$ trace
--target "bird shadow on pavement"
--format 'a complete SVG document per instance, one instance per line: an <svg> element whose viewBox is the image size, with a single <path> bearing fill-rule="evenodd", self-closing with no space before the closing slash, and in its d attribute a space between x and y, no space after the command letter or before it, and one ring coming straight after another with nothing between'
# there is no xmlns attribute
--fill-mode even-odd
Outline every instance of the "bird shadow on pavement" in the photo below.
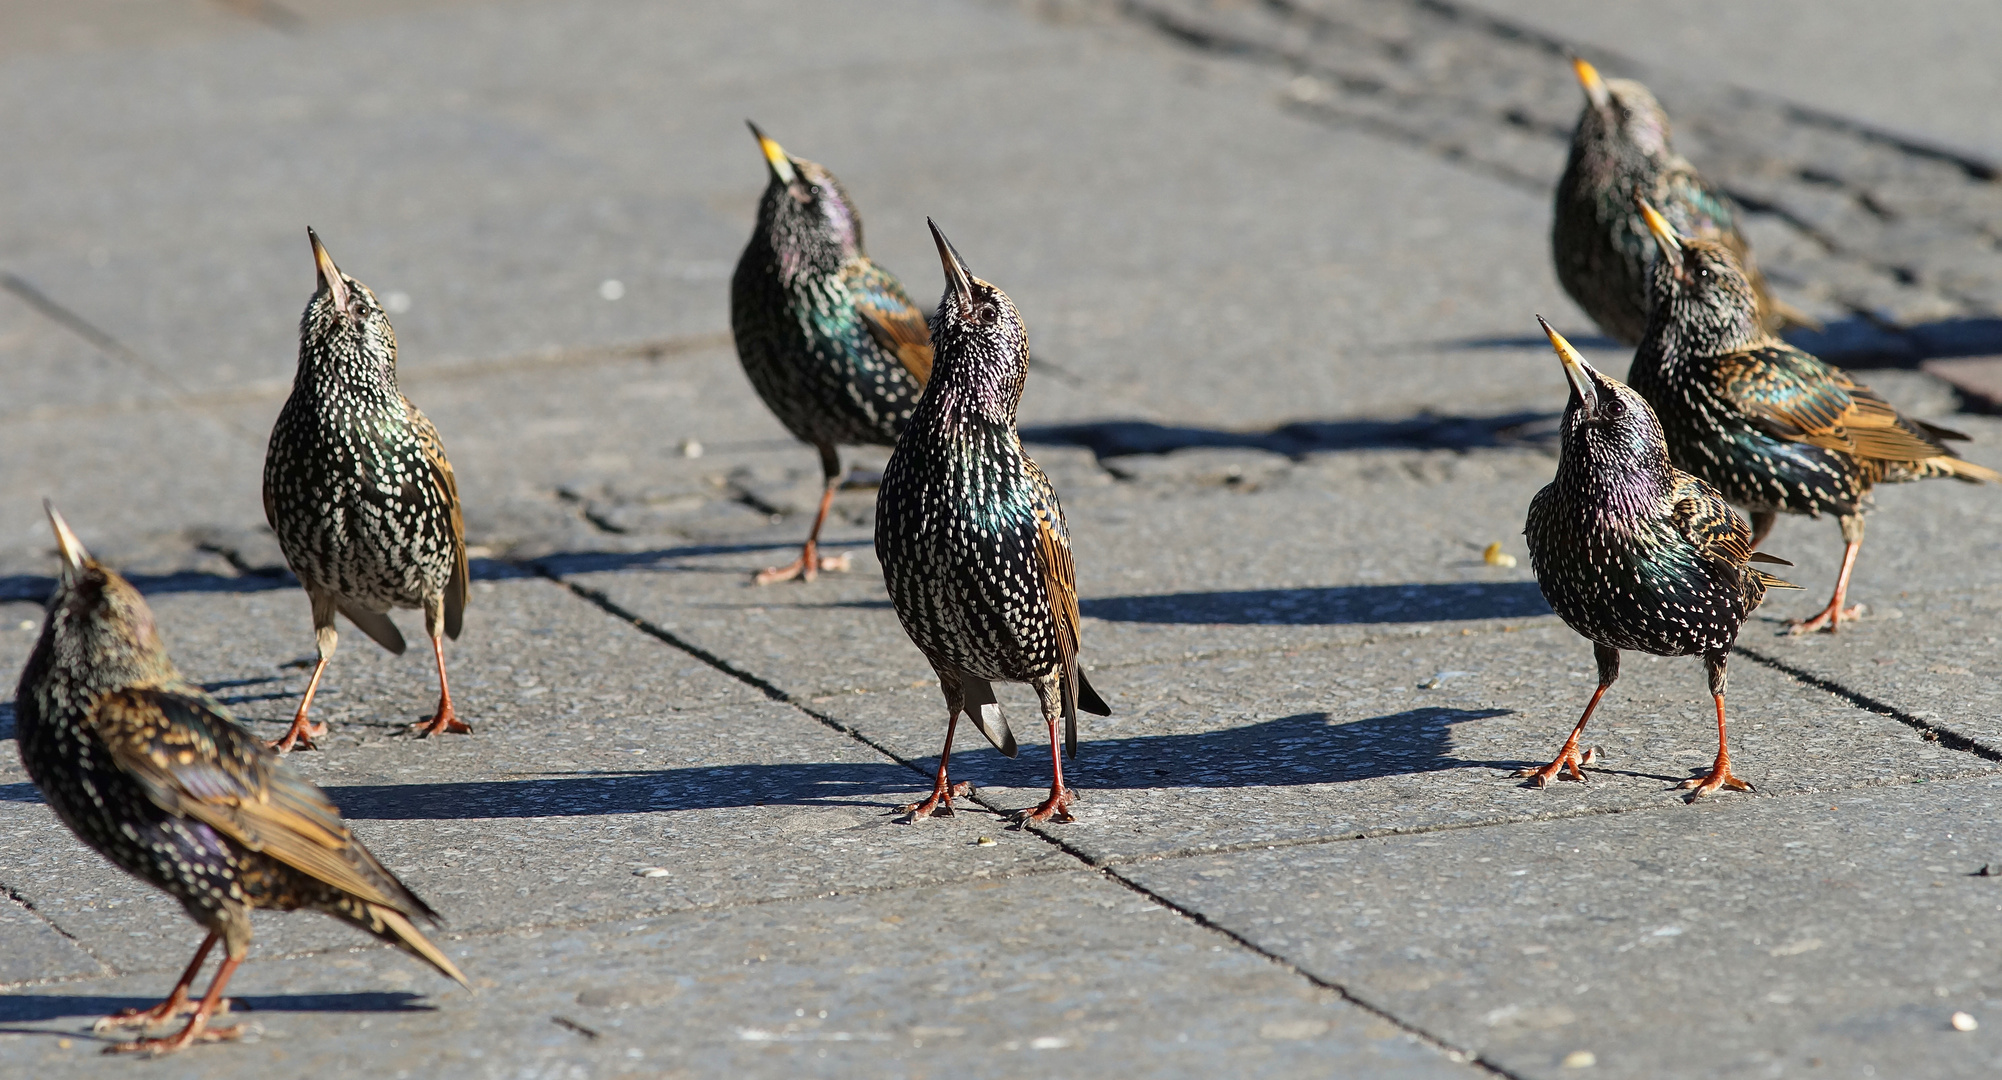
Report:
<svg viewBox="0 0 2002 1080"><path fill-rule="evenodd" d="M1552 612L1534 581L1371 585L1176 593L1099 598L1080 602L1083 615L1111 622L1178 624L1278 625L1329 625L1428 622L1543 616Z"/></svg>
<svg viewBox="0 0 2002 1080"><path fill-rule="evenodd" d="M528 565L554 576L641 569L670 570L748 576L749 571L741 567L689 566L661 566L674 560L769 552L798 552L803 534L769 541L699 544L625 552L559 552L527 559ZM867 538L823 538L818 545L823 550L831 551L870 548L874 542Z"/></svg>
<svg viewBox="0 0 2002 1080"><path fill-rule="evenodd" d="M1163 454L1194 448L1263 450L1295 459L1313 453L1378 449L1430 449L1465 450L1500 447L1534 447L1555 442L1557 412L1513 412L1486 416L1423 413L1404 420L1361 419L1293 422L1265 430L1231 430L1178 426L1138 420L1111 420L1074 424L1031 426L1020 429L1024 443L1085 447L1102 460L1128 455Z"/></svg>
<svg viewBox="0 0 2002 1080"><path fill-rule="evenodd" d="M351 993L229 995L232 1006L228 1016L273 1012L380 1013L437 1011L435 1006L423 1003L425 995L407 992L355 992ZM0 1024L41 1022L76 1017L103 1017L128 1009L144 1009L159 1004L158 997L145 999L111 996L9 993L0 996ZM41 1029L0 1029L0 1033L23 1034L51 1034Z"/></svg>

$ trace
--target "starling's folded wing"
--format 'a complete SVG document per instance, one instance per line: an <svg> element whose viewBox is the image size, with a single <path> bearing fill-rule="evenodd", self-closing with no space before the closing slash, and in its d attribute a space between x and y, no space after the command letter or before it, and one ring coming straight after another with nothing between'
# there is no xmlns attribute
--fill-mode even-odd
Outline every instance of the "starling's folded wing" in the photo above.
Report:
<svg viewBox="0 0 2002 1080"><path fill-rule="evenodd" d="M1732 509L1720 492L1693 475L1678 472L1673 518L1676 528L1701 555L1725 566L1729 571L1754 575L1768 588L1798 588L1792 584L1757 569L1747 569L1750 562L1792 565L1783 560L1751 550L1751 529Z"/></svg>
<svg viewBox="0 0 2002 1080"><path fill-rule="evenodd" d="M251 850L270 857L365 902L434 919L436 914L398 882L350 833L335 806L318 787L298 775L203 696L134 687L104 696L91 715L91 726L119 768L138 781L151 801L169 813L199 821Z"/></svg>
<svg viewBox="0 0 2002 1080"><path fill-rule="evenodd" d="M443 607L446 635L455 641L462 630L463 612L469 597L469 567L462 510L453 469L446 457L440 436L435 427L419 409L405 398L405 404L412 429L422 444L425 455L432 467L431 481L436 484L449 510L454 556L454 568L445 590Z"/></svg>
<svg viewBox="0 0 2002 1080"><path fill-rule="evenodd" d="M1039 493L1035 514L1038 555L1060 660L1059 672L1065 728L1065 748L1068 756L1076 756L1076 716L1079 698L1079 675L1076 658L1080 645L1080 611L1076 592L1074 563L1062 510L1053 487L1039 467L1025 457L1024 465Z"/></svg>
<svg viewBox="0 0 2002 1080"><path fill-rule="evenodd" d="M1867 459L1889 462L1920 462L1948 454L1947 450L1918 424L1903 417L1871 389L1855 382L1848 374L1788 345L1777 342L1721 358L1717 372L1724 397L1771 435Z"/></svg>
<svg viewBox="0 0 2002 1080"><path fill-rule="evenodd" d="M928 325L922 312L910 299L897 279L865 257L857 257L843 267L843 277L858 312L877 344L901 362L921 386L928 381L934 358Z"/></svg>

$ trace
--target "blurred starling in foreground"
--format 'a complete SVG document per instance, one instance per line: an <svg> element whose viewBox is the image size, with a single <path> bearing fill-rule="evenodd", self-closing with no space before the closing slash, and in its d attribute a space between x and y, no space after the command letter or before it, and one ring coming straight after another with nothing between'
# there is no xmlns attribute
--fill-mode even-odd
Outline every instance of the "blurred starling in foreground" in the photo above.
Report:
<svg viewBox="0 0 2002 1080"><path fill-rule="evenodd" d="M1833 596L1824 611L1791 627L1795 633L1837 629L1840 621L1856 619L1861 609L1844 608L1847 588L1864 532L1864 513L1874 484L1950 476L1967 482L2002 481L2002 474L1956 457L1942 442L1968 436L1901 415L1866 385L1761 329L1754 290L1732 250L1722 242L1682 237L1653 207L1640 206L1661 252L1653 271L1653 315L1629 374L1633 388L1652 404L1666 434L1671 460L1718 488L1729 501L1751 511L1754 547L1768 535L1779 513L1838 515L1846 545Z"/></svg>
<svg viewBox="0 0 2002 1080"><path fill-rule="evenodd" d="M1016 742L990 684L996 681L1029 682L1037 692L1051 742L1053 780L1049 799L1021 816L1030 821L1069 821L1074 792L1063 784L1062 756L1076 754L1078 708L1105 716L1110 712L1077 667L1080 621L1073 562L1064 516L1052 484L1022 449L1016 415L1028 369L1027 329L1010 299L1000 289L971 275L935 223L931 227L947 283L933 326L939 356L933 378L888 462L877 500L875 542L890 597L905 630L934 667L949 709L948 732L931 797L906 809L916 818L949 813L955 792L946 772L958 716L963 712L1004 755L1015 756Z"/></svg>
<svg viewBox="0 0 2002 1080"><path fill-rule="evenodd" d="M421 607L432 644L441 690L434 718L413 727L419 735L472 731L454 712L445 671L442 637L458 638L469 591L469 571L457 485L436 427L397 390L395 334L371 289L339 271L315 234L309 231L319 284L300 321L301 342L294 387L273 428L264 469L264 511L291 568L308 593L319 648L316 666L289 731L275 745L281 752L325 733L325 726L309 724L309 708L337 643L336 610L395 655L406 649L401 633L385 613L392 607Z"/></svg>
<svg viewBox="0 0 2002 1080"><path fill-rule="evenodd" d="M893 275L875 265L864 252L860 217L837 180L818 164L793 157L751 125L769 166L770 179L759 204L757 225L731 280L732 331L743 368L760 397L793 435L819 450L825 485L815 520L798 561L758 573L753 581L760 585L797 578L809 582L821 571L848 570L848 556L820 557L817 539L842 476L839 445L894 445L929 376L934 356L926 320Z"/></svg>
<svg viewBox="0 0 2002 1080"><path fill-rule="evenodd" d="M1646 330L1649 305L1648 267L1655 250L1635 200L1642 197L1661 210L1682 234L1715 239L1729 247L1745 266L1757 297L1762 327L1774 331L1784 323L1814 326L1812 319L1772 297L1737 224L1738 210L1731 200L1705 182L1689 161L1672 150L1668 117L1647 88L1631 80L1605 80L1591 64L1575 58L1572 65L1587 99L1573 136L1568 165L1557 187L1552 238L1557 277L1568 293L1607 335L1628 346L1637 344Z"/></svg>
<svg viewBox="0 0 2002 1080"><path fill-rule="evenodd" d="M418 957L463 985L465 977L409 920L438 918L350 834L333 802L241 727L203 689L183 679L161 644L149 606L125 578L93 561L54 508L48 511L63 565L40 635L17 689L15 735L25 769L58 817L82 840L121 868L174 897L209 934L168 998L157 1007L106 1017L98 1028L149 1028L193 1012L187 1026L170 1036L116 1044L109 1051L172 1052L195 1042L236 1039L240 1029L207 1026L251 940L250 910L322 910ZM204 997L191 1004L188 990L218 941L226 953Z"/></svg>
<svg viewBox="0 0 2002 1080"><path fill-rule="evenodd" d="M1592 369L1561 336L1538 317L1562 363L1571 391L1562 426L1557 475L1531 501L1525 530L1532 566L1544 597L1571 628L1594 643L1600 685L1556 759L1546 766L1521 771L1540 787L1553 778L1585 780L1576 744L1595 708L1618 675L1620 650L1637 650L1663 656L1702 655L1716 708L1719 748L1709 774L1686 781L1690 802L1722 786L1750 792L1751 785L1731 775L1724 698L1729 654L1742 625L1771 587L1795 587L1748 565L1753 562L1788 564L1753 550L1749 530L1716 489L1672 465L1659 422L1646 402L1630 388Z"/></svg>

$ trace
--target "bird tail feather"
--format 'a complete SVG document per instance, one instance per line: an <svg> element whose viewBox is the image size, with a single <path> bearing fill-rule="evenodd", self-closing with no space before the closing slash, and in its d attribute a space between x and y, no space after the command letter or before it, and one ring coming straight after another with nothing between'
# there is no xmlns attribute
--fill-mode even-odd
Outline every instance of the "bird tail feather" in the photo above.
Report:
<svg viewBox="0 0 2002 1080"><path fill-rule="evenodd" d="M960 680L967 715L986 738L1005 756L1012 758L1017 756L1018 746L1002 707L995 696L991 681L968 675L961 675Z"/></svg>
<svg viewBox="0 0 2002 1080"><path fill-rule="evenodd" d="M1768 589L1789 589L1798 590L1802 587L1770 574L1754 569L1753 573L1757 576L1763 586Z"/></svg>
<svg viewBox="0 0 2002 1080"><path fill-rule="evenodd" d="M471 990L470 984L459 968L401 913L382 905L368 904L367 911L380 928L372 928L378 937L425 961L443 974Z"/></svg>

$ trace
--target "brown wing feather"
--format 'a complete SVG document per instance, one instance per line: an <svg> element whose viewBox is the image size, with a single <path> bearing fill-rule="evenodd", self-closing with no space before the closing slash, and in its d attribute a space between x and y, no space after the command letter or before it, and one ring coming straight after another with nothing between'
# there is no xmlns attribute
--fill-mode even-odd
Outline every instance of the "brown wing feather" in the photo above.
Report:
<svg viewBox="0 0 2002 1080"><path fill-rule="evenodd" d="M915 308L893 311L858 301L857 309L872 335L883 348L895 355L921 385L927 383L934 359L933 349L930 343L928 326L919 311Z"/></svg>
<svg viewBox="0 0 2002 1080"><path fill-rule="evenodd" d="M456 641L462 629L463 613L469 597L469 567L462 510L454 471L445 454L441 438L435 427L421 411L406 398L405 403L413 430L418 437L433 468L433 481L437 483L449 509L455 565L444 594L445 631L448 637Z"/></svg>
<svg viewBox="0 0 2002 1080"><path fill-rule="evenodd" d="M92 712L91 726L121 770L138 780L150 799L164 811L201 822L251 850L263 854L360 900L414 915L436 916L356 841L323 791L294 772L204 696L147 688L132 688L106 695Z"/></svg>
<svg viewBox="0 0 2002 1080"><path fill-rule="evenodd" d="M1751 530L1745 521L1737 515L1719 492L1692 474L1679 474L1672 517L1678 530L1704 555L1757 578L1768 588L1799 588L1766 572L1747 566L1753 562L1792 565L1784 560L1751 549Z"/></svg>
<svg viewBox="0 0 2002 1080"><path fill-rule="evenodd" d="M1783 345L1731 355L1720 362L1719 371L1725 395L1738 409L1766 423L1777 434L1826 449L1884 462L1919 462L1950 455L1948 450L1868 387L1856 382L1845 372Z"/></svg>
<svg viewBox="0 0 2002 1080"><path fill-rule="evenodd" d="M1076 719L1079 677L1076 659L1080 644L1080 612L1076 591L1074 562L1060 505L1046 476L1033 462L1024 458L1025 466L1041 495L1036 515L1038 550L1043 582L1053 621L1060 664L1059 672L1066 725L1066 747L1073 757L1076 751Z"/></svg>

